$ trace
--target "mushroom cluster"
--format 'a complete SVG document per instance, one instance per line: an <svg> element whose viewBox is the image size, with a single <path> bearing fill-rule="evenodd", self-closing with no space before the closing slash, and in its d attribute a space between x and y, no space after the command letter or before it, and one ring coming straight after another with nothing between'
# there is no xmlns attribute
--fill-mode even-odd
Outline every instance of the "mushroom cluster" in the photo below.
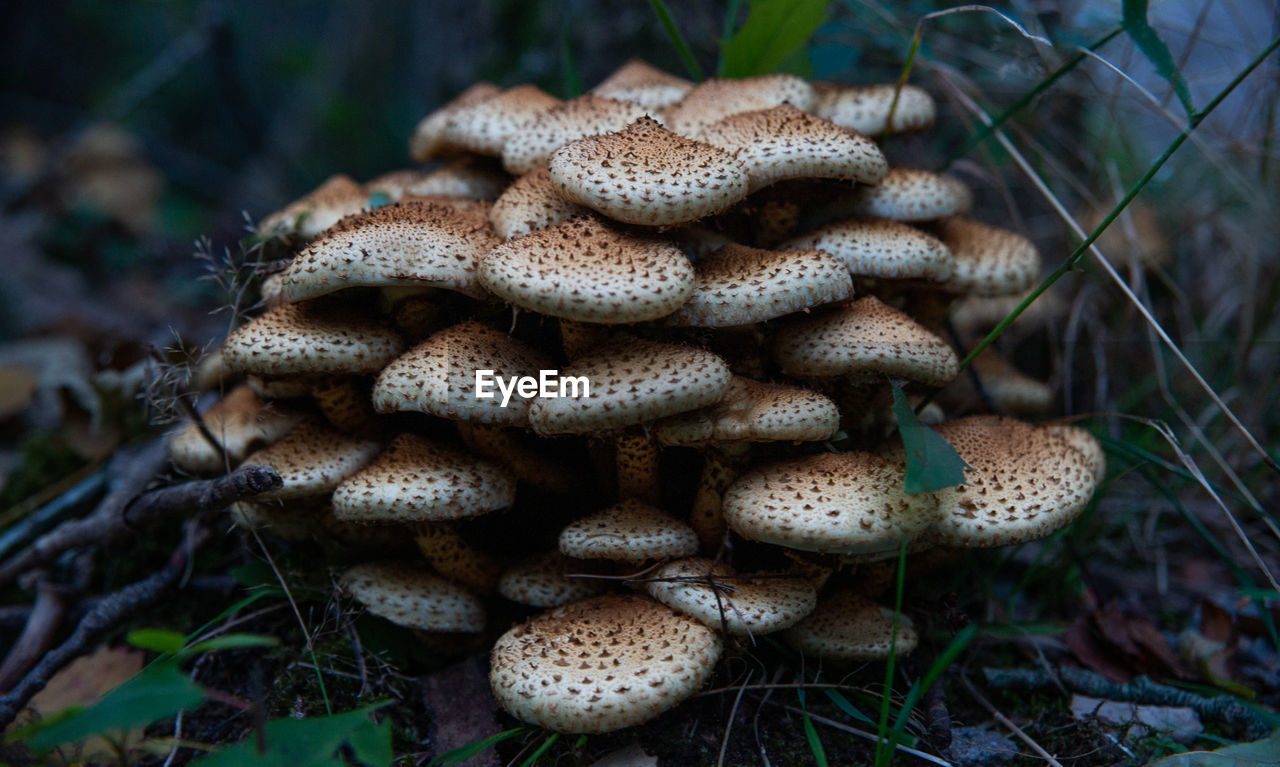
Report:
<svg viewBox="0 0 1280 767"><path fill-rule="evenodd" d="M877 570L901 552L1003 546L1043 537L1069 524L1085 507L1103 472L1102 450L1086 432L1068 425L1037 426L993 413L933 421L968 464L964 486L907 495L904 450L894 435L890 381L917 393L957 379L958 354L942 333L954 303L976 321L952 316L962 333L976 330L986 303L1026 292L1039 274L1038 254L1026 238L967 218L972 194L957 178L889 164L878 142L932 125L935 103L918 87L816 85L787 74L694 84L633 60L586 94L564 102L528 85L505 89L479 83L421 121L409 143L413 161L447 161L435 170L400 170L362 184L340 175L262 222L261 233L294 244L291 259L262 282L263 311L224 340L207 377L234 389L170 443L174 463L192 472L218 472L241 461L271 465L285 478L281 491L234 508L235 521L286 537L340 541L361 555L336 580L374 615L432 634L497 631L485 613L522 604L526 620L495 639L490 676L498 702L519 719L564 732L599 732L634 725L673 707L705 683L722 652L773 631L805 655L858 662L909 651L917 641L910 620L877 605ZM993 410L1032 415L1048 407L1048 389L996 359L978 358ZM494 517L503 542L482 543L475 530Z"/></svg>

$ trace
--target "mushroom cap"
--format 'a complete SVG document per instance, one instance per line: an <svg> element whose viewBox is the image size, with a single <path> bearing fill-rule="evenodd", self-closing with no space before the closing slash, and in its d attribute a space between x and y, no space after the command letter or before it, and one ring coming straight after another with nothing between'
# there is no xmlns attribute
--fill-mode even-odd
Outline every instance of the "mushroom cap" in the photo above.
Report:
<svg viewBox="0 0 1280 767"><path fill-rule="evenodd" d="M282 297L287 301L298 301L353 286L406 286L447 288L477 298L486 295L475 278L478 261L499 241L489 225L487 205L476 202L462 209L436 202L405 201L344 219L297 255L283 273Z"/></svg>
<svg viewBox="0 0 1280 767"><path fill-rule="evenodd" d="M1040 274L1040 258L1037 250L1030 240L1016 233L957 216L941 221L938 226L939 236L954 255L954 271L943 287L952 292L996 296L1020 293L1035 286Z"/></svg>
<svg viewBox="0 0 1280 767"><path fill-rule="evenodd" d="M649 112L644 106L591 94L584 95L559 104L535 116L507 139L502 156L504 168L512 174L524 174L545 166L554 151L568 142L581 138L620 130Z"/></svg>
<svg viewBox="0 0 1280 767"><path fill-rule="evenodd" d="M730 528L747 538L799 550L833 554L896 555L904 537L909 543L925 536L937 518L937 500L929 494L907 495L903 490L903 467L871 453L851 452L835 454L821 454L765 466L744 474L724 493L723 511Z"/></svg>
<svg viewBox="0 0 1280 767"><path fill-rule="evenodd" d="M439 134L440 151L467 151L486 156L501 157L508 137L520 129L533 118L559 104L560 100L542 91L533 85L520 85L480 100L460 106L446 118Z"/></svg>
<svg viewBox="0 0 1280 767"><path fill-rule="evenodd" d="M197 474L218 474L226 471L228 461L233 468L241 463L249 452L270 444L287 434L301 420L302 415L287 407L261 400L248 385L243 384L236 387L210 407L202 416L203 423L227 453L226 457L205 439L196 423L188 423L168 439L167 452L174 465L183 470Z"/></svg>
<svg viewBox="0 0 1280 767"><path fill-rule="evenodd" d="M559 537L559 551L566 556L587 560L603 559L631 563L640 563L654 559L689 556L697 551L698 541L695 533L689 525L654 507L632 498L573 522L563 529Z"/></svg>
<svg viewBox="0 0 1280 767"><path fill-rule="evenodd" d="M867 296L818 315L800 320L777 331L773 340L773 354L786 374L804 378L843 376L866 380L888 375L939 387L958 376L959 364L956 354L948 344L901 312L888 306L873 296Z"/></svg>
<svg viewBox="0 0 1280 767"><path fill-rule="evenodd" d="M693 83L660 70L637 58L632 58L590 91L594 95L638 104L650 110L658 110L677 102L693 87Z"/></svg>
<svg viewBox="0 0 1280 767"><path fill-rule="evenodd" d="M1105 452L1099 442L1091 433L1084 429L1070 424L1047 424L1039 427L1062 438L1069 444L1083 454L1091 467L1096 482L1100 483L1105 478L1106 470L1106 459Z"/></svg>
<svg viewBox="0 0 1280 767"><path fill-rule="evenodd" d="M720 400L728 389L732 377L728 365L715 354L699 349L634 339L626 339L595 348L591 354L574 361L561 373L562 377L586 376L590 396L575 397L539 398L530 409L530 426L540 434L586 434L646 423L662 417L708 406Z"/></svg>
<svg viewBox="0 0 1280 767"><path fill-rule="evenodd" d="M888 162L874 141L859 133L802 111L788 103L770 108L731 115L707 126L700 134L699 139L730 152L747 166L750 191L754 192L783 179L802 178L825 178L850 180L868 184L878 184L888 171Z"/></svg>
<svg viewBox="0 0 1280 767"><path fill-rule="evenodd" d="M379 412L418 411L450 419L500 425L527 426L530 400L513 395L504 407L500 393L494 388L492 398L479 398L476 386L477 371L490 370L497 376L537 376L539 371L550 367L550 361L544 355L507 334L477 322L471 321L442 330L388 364L377 377L372 394L374 408Z"/></svg>
<svg viewBox="0 0 1280 767"><path fill-rule="evenodd" d="M320 424L312 420L304 420L277 442L248 456L248 463L270 466L282 477L283 484L280 488L255 495L253 501L300 498L327 495L348 477L361 469L376 457L382 446L375 440L360 438Z"/></svg>
<svg viewBox="0 0 1280 767"><path fill-rule="evenodd" d="M331 374L367 374L376 372L402 352L404 345L399 335L387 325L354 312L348 307L317 301L306 301L273 307L230 334L222 344L223 357L230 369L256 375L275 376Z"/></svg>
<svg viewBox="0 0 1280 767"><path fill-rule="evenodd" d="M967 212L972 207L972 194L959 179L922 170L898 167L891 168L878 185L857 188L852 205L854 215L883 218L901 221L923 221L939 219Z"/></svg>
<svg viewBox="0 0 1280 767"><path fill-rule="evenodd" d="M450 148L443 134L445 125L453 115L464 108L476 105L499 94L501 89L490 83L481 81L472 85L443 106L430 113L418 123L409 141L409 155L416 162L425 162L448 152Z"/></svg>
<svg viewBox="0 0 1280 767"><path fill-rule="evenodd" d="M770 251L731 243L696 263L692 293L679 309L667 319L667 324L679 326L724 327L763 321L822 304L847 299L853 292L853 281L843 263L828 254L813 250Z"/></svg>
<svg viewBox="0 0 1280 767"><path fill-rule="evenodd" d="M672 313L682 305L694 287L694 269L682 252L671 243L652 237L628 235L593 216L572 219L494 247L485 257L479 270L480 283L493 293L522 308L557 317L603 324L629 323L656 319Z"/></svg>
<svg viewBox="0 0 1280 767"><path fill-rule="evenodd" d="M818 600L815 586L803 577L778 574L764 574L756 576L739 576L731 565L704 558L687 558L670 562L646 577L645 588L655 599L714 628L739 636L771 633L794 625L813 610Z"/></svg>
<svg viewBox="0 0 1280 767"><path fill-rule="evenodd" d="M808 82L794 75L772 74L759 76L733 79L709 79L699 83L689 90L682 99L665 110L666 121L673 131L683 136L695 138L708 126L730 115L769 108L787 103L801 110L809 110L817 99L814 89Z"/></svg>
<svg viewBox="0 0 1280 767"><path fill-rule="evenodd" d="M322 530L323 503L317 505L298 498L287 502L253 500L238 500L228 508L230 519L238 527L245 530L257 530L266 532L279 539L293 541L305 541L315 539Z"/></svg>
<svg viewBox="0 0 1280 767"><path fill-rule="evenodd" d="M914 649L918 642L918 636L908 616L898 615L896 638L894 634L894 612L852 591L840 591L823 597L810 615L783 634L786 642L804 655L833 660L854 661L886 660L891 655L904 655Z"/></svg>
<svg viewBox="0 0 1280 767"><path fill-rule="evenodd" d="M474 156L462 156L444 166L430 171L411 169L390 172L367 182L364 186L367 193L383 192L394 202L407 198L446 198L452 201L467 200L491 200L497 197L511 180L509 176L493 166L491 161Z"/></svg>
<svg viewBox="0 0 1280 767"><path fill-rule="evenodd" d="M532 618L501 635L491 652L490 683L497 702L517 719L558 732L575 733L603 733L643 723L680 704L708 681L722 652L722 643L715 631L648 598L632 595L605 595L567 604Z"/></svg>
<svg viewBox="0 0 1280 767"><path fill-rule="evenodd" d="M928 127L935 121L936 106L931 96L921 88L906 84L902 86L893 115L892 125L885 130L897 85L892 84L865 86L816 86L817 96L813 110L814 114L840 125L868 135L877 135L883 133L899 133Z"/></svg>
<svg viewBox="0 0 1280 767"><path fill-rule="evenodd" d="M266 217L259 223L258 231L262 233L297 231L299 235L308 239L329 228L345 216L357 213L369 206L369 196L363 187L346 174L335 174L324 181L320 186L276 212Z"/></svg>
<svg viewBox="0 0 1280 767"><path fill-rule="evenodd" d="M553 187L548 170L544 167L518 178L507 187L494 203L489 212L489 220L498 236L507 241L541 230L546 229L569 219L587 214L587 209L563 198Z"/></svg>
<svg viewBox="0 0 1280 767"><path fill-rule="evenodd" d="M502 573L498 583L498 591L504 597L519 604L543 608L555 607L602 593L607 587L603 580L591 578L569 577L568 572L575 570L582 571L587 563L575 561L563 555L557 550L527 557L517 562Z"/></svg>
<svg viewBox="0 0 1280 767"><path fill-rule="evenodd" d="M1020 371L997 354L993 348L989 347L972 360L971 365L994 408L1005 413L1028 416L1044 414L1052 408L1055 395L1053 387Z"/></svg>
<svg viewBox="0 0 1280 767"><path fill-rule="evenodd" d="M561 196L622 222L650 226L664 226L690 222L722 210L744 198L748 191L748 168L730 154L714 146L677 135L649 117L643 117L621 131L603 136L587 136L557 148L549 163L551 181Z"/></svg>
<svg viewBox="0 0 1280 767"><path fill-rule="evenodd" d="M902 223L885 219L849 219L833 223L792 238L780 245L780 249L816 249L841 259L852 275L892 279L920 279L943 281L952 277L955 259L942 241L923 231Z"/></svg>
<svg viewBox="0 0 1280 767"><path fill-rule="evenodd" d="M349 567L339 579L340 587L374 614L387 619L399 625L434 632L478 632L483 630L486 617L484 605L479 598L422 567L400 562L370 562Z"/></svg>
<svg viewBox="0 0 1280 767"><path fill-rule="evenodd" d="M335 518L368 523L440 521L471 517L508 507L514 502L515 480L505 468L462 452L436 445L416 435L400 434L368 466L339 485L332 496Z"/></svg>
<svg viewBox="0 0 1280 767"><path fill-rule="evenodd" d="M735 375L728 391L719 403L705 410L672 416L659 421L654 430L655 438L663 444L672 445L703 444L707 442L821 441L831 439L840 428L840 412L835 403L823 394L793 385L761 382Z"/></svg>

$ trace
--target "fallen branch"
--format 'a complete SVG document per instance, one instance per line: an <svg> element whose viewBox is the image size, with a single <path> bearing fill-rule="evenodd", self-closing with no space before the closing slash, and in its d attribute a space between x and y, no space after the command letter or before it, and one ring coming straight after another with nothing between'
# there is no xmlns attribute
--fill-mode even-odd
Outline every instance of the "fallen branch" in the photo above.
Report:
<svg viewBox="0 0 1280 767"><path fill-rule="evenodd" d="M50 581L46 572L41 571L35 585L36 599L21 634L9 650L0 666L0 691L6 691L35 665L51 644L62 622L66 609L66 596L62 588Z"/></svg>

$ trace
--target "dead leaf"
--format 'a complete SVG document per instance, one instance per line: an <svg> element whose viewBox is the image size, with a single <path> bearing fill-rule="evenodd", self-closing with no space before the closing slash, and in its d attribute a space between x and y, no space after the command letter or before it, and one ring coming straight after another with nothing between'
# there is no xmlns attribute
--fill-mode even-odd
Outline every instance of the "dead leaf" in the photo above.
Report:
<svg viewBox="0 0 1280 767"><path fill-rule="evenodd" d="M1067 630L1064 636L1065 643L1078 660L1088 668L1115 682L1126 683L1132 680L1133 676L1124 663L1122 656L1117 658L1114 650L1111 646L1097 638L1094 633L1094 624L1089 615L1080 615Z"/></svg>
<svg viewBox="0 0 1280 767"><path fill-rule="evenodd" d="M27 368L15 366L0 367L0 421L6 420L20 413L30 405L34 397L37 380L36 375Z"/></svg>

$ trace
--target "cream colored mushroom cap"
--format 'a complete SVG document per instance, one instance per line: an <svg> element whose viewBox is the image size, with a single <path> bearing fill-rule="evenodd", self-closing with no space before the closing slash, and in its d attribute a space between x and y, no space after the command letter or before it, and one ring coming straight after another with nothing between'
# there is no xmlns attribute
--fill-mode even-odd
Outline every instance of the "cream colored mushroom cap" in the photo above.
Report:
<svg viewBox="0 0 1280 767"><path fill-rule="evenodd" d="M479 423L527 427L530 401L514 394L505 405L495 385L487 392L495 396L481 398L476 387L477 371L490 371L497 377L537 377L540 370L551 368L550 360L539 352L507 334L472 320L440 331L387 365L377 377L372 394L374 408L380 413L403 411L418 411L445 418Z"/></svg>
<svg viewBox="0 0 1280 767"><path fill-rule="evenodd" d="M594 95L638 104L650 110L658 110L677 102L693 87L693 83L660 70L634 57L591 90Z"/></svg>
<svg viewBox="0 0 1280 767"><path fill-rule="evenodd" d="M899 614L895 636L893 611L851 591L840 591L822 598L811 614L784 634L785 641L804 655L833 660L852 661L866 661L887 660L891 655L900 656L911 652L918 643L918 636L909 617Z"/></svg>
<svg viewBox="0 0 1280 767"><path fill-rule="evenodd" d="M813 250L770 251L731 243L701 260L694 266L694 285L688 300L667 319L667 324L677 326L724 327L759 322L823 304L848 298L853 293L853 282L843 263L828 254Z"/></svg>
<svg viewBox="0 0 1280 767"><path fill-rule="evenodd" d="M336 488L341 482L371 462L382 448L376 440L356 437L311 420L304 420L277 442L248 456L245 460L252 464L271 466L283 480L283 487L253 496L255 501L301 498L326 495Z"/></svg>
<svg viewBox="0 0 1280 767"><path fill-rule="evenodd" d="M939 239L906 224L885 219L850 219L830 224L792 238L780 245L780 249L816 249L841 259L852 275L891 279L919 279L942 281L952 278L954 259L950 251Z"/></svg>
<svg viewBox="0 0 1280 767"><path fill-rule="evenodd" d="M549 166L552 184L562 196L618 221L647 226L667 226L693 221L718 212L743 199L748 193L748 175L746 166L730 154L712 145L682 137L664 128L652 118L643 117L621 131L607 135L585 137L562 146L552 155Z"/></svg>
<svg viewBox="0 0 1280 767"><path fill-rule="evenodd" d="M369 197L363 187L346 174L335 174L309 193L262 220L258 227L258 232L291 231L295 230L303 237L308 239L317 235L335 224L343 217L357 213L369 206Z"/></svg>
<svg viewBox="0 0 1280 767"><path fill-rule="evenodd" d="M670 415L711 405L720 400L728 389L731 378L729 367L720 357L704 350L640 340L622 340L593 349L593 354L577 359L560 372L562 377L585 376L589 387L589 396L540 398L530 408L530 426L540 434L586 434L645 423Z"/></svg>
<svg viewBox="0 0 1280 767"><path fill-rule="evenodd" d="M898 133L929 127L935 120L936 106L932 97L921 88L910 85L902 86L893 115L892 125L886 130L896 84L865 86L816 86L817 96L813 112L817 115L847 128L872 136L884 133Z"/></svg>
<svg viewBox="0 0 1280 767"><path fill-rule="evenodd" d="M514 502L516 480L504 467L455 450L439 446L415 435L401 434L365 468L340 484L333 494L333 513L337 519L370 523L442 521L471 517L508 507Z"/></svg>
<svg viewBox="0 0 1280 767"><path fill-rule="evenodd" d="M988 397L998 411L1014 415L1031 416L1044 414L1052 408L1055 395L1054 389L1047 384L1020 371L997 354L992 348L988 347L972 360L971 365Z"/></svg>
<svg viewBox="0 0 1280 767"><path fill-rule="evenodd" d="M607 589L606 581L595 578L570 577L570 571L581 570L584 564L566 557L557 550L528 557L517 562L502 573L498 583L498 591L504 597L519 604L543 608L551 608L600 594Z"/></svg>
<svg viewBox="0 0 1280 767"><path fill-rule="evenodd" d="M696 534L688 524L654 507L632 498L573 522L563 529L559 537L559 551L566 556L587 560L603 559L631 563L639 563L654 559L689 556L697 551L698 543Z"/></svg>
<svg viewBox="0 0 1280 767"><path fill-rule="evenodd" d="M1101 483L1106 473L1106 457L1105 452L1098 440L1087 430L1071 424L1047 424L1040 427L1061 438L1084 455L1092 470L1097 483Z"/></svg>
<svg viewBox="0 0 1280 767"><path fill-rule="evenodd" d="M821 393L795 385L762 382L734 375L730 388L720 403L703 410L672 416L659 421L654 430L654 436L660 443L668 445L693 445L711 442L825 441L832 438L840 428L840 414L836 403Z"/></svg>
<svg viewBox="0 0 1280 767"><path fill-rule="evenodd" d="M647 321L671 314L685 302L694 286L694 268L676 246L659 238L626 234L593 216L576 218L494 247L481 262L479 278L485 288L519 307L561 318L604 324L614 324Z"/></svg>
<svg viewBox="0 0 1280 767"><path fill-rule="evenodd" d="M738 636L767 634L790 627L810 613L816 605L817 595L814 585L802 577L779 574L764 574L756 576L738 576L732 566L706 558L687 558L670 562L646 577L645 588L655 599L714 628Z"/></svg>
<svg viewBox="0 0 1280 767"><path fill-rule="evenodd" d="M732 79L709 79L697 84L678 102L667 108L664 113L671 130L683 136L697 139L706 127L730 115L769 108L788 103L798 109L807 111L811 109L816 99L815 91L809 83L795 75L773 74L760 76Z"/></svg>
<svg viewBox="0 0 1280 767"><path fill-rule="evenodd" d="M201 415L205 425L227 453L226 458L206 440L195 423L188 423L170 437L166 447L173 464L182 470L198 474L219 474L227 471L227 461L232 469L241 463L249 452L270 444L287 434L301 420L302 415L287 407L261 400L248 385L242 384L233 389Z"/></svg>
<svg viewBox="0 0 1280 767"><path fill-rule="evenodd" d="M349 567L339 579L340 588L368 608L369 612L403 626L434 632L478 632L483 630L486 618L484 605L479 598L422 567L405 563L385 562L370 562Z"/></svg>
<svg viewBox="0 0 1280 767"><path fill-rule="evenodd" d="M450 148L443 134L446 124L453 115L462 109L482 102L499 94L502 90L489 82L478 82L465 90L448 103L424 117L417 125L409 141L409 155L416 162L425 162L448 152Z"/></svg>
<svg viewBox="0 0 1280 767"><path fill-rule="evenodd" d="M449 151L467 151L482 155L501 157L508 138L535 117L562 102L532 85L521 85L503 91L495 95L461 106L452 112L444 122L439 134L440 148Z"/></svg>
<svg viewBox="0 0 1280 767"><path fill-rule="evenodd" d="M750 191L754 192L783 179L804 178L825 178L849 180L869 184L878 184L888 171L888 162L874 141L859 133L802 111L788 103L771 108L728 116L706 127L698 138L732 153L747 166Z"/></svg>
<svg viewBox="0 0 1280 767"><path fill-rule="evenodd" d="M553 187L548 170L544 167L520 177L509 185L496 200L489 212L489 219L495 232L505 240L510 240L548 228L572 218L589 214L588 209L563 198Z"/></svg>
<svg viewBox="0 0 1280 767"><path fill-rule="evenodd" d="M559 732L574 733L601 733L641 724L678 705L707 683L722 652L722 641L713 630L646 597L610 595L574 602L536 616L499 637L491 653L490 681L497 703L519 720Z"/></svg>
<svg viewBox="0 0 1280 767"><path fill-rule="evenodd" d="M353 286L403 286L447 288L477 298L486 295L475 277L478 261L499 241L488 224L487 207L478 203L461 208L434 202L405 201L345 219L303 250L283 272L282 297L287 301L298 301Z"/></svg>
<svg viewBox="0 0 1280 767"><path fill-rule="evenodd" d="M367 374L377 372L403 351L403 341L390 327L340 306L314 301L275 306L230 334L223 342L222 352L228 368L249 374L268 376L335 374Z"/></svg>
<svg viewBox="0 0 1280 767"><path fill-rule="evenodd" d="M907 495L903 490L903 467L868 452L849 452L836 454L827 453L765 466L744 474L724 493L723 510L728 526L743 537L803 551L838 554L896 555L903 539L915 541L927 534L937 518L937 500L929 494Z"/></svg>
<svg viewBox="0 0 1280 767"><path fill-rule="evenodd" d="M957 179L923 170L892 167L878 185L857 188L852 205L854 215L891 219L901 221L923 221L939 219L967 212L972 207L972 195L968 188Z"/></svg>
<svg viewBox="0 0 1280 767"><path fill-rule="evenodd" d="M954 255L954 271L943 287L954 292L993 296L1016 294L1034 287L1038 281L1041 263L1038 251L1030 240L1016 233L960 217L954 217L945 220L938 225L939 236Z"/></svg>
<svg viewBox="0 0 1280 767"><path fill-rule="evenodd" d="M477 200L490 200L496 198L510 181L510 176L490 166L489 162L474 156L463 156L442 167L427 171L408 169L390 172L365 183L364 188L368 194L383 192L393 202L408 198L439 198Z"/></svg>
<svg viewBox="0 0 1280 767"><path fill-rule="evenodd" d="M647 115L649 110L637 104L590 94L586 94L557 105L533 118L507 139L502 156L504 168L512 174L524 174L545 166L554 151L568 142L581 138L621 130L636 120Z"/></svg>
<svg viewBox="0 0 1280 767"><path fill-rule="evenodd" d="M953 349L945 342L903 313L885 304L873 296L867 296L818 315L800 320L777 331L773 340L773 354L785 373L803 378L822 378L845 375L858 380L877 379L887 375L936 386L950 382L958 375L959 361Z"/></svg>

